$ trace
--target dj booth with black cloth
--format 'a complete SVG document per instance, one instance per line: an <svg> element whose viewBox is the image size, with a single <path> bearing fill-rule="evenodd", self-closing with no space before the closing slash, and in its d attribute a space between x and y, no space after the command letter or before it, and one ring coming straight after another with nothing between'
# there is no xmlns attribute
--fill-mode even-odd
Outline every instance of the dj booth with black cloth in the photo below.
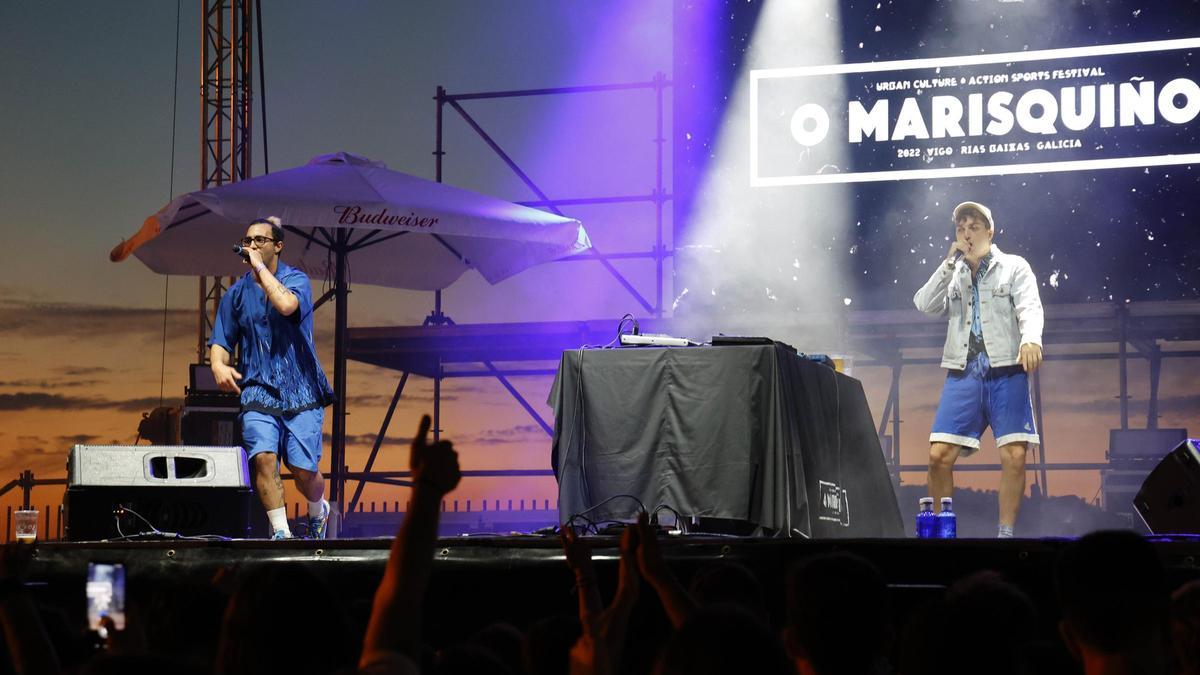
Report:
<svg viewBox="0 0 1200 675"><path fill-rule="evenodd" d="M584 512L587 521L633 520L639 508L632 495L650 511L669 506L687 521L715 519L745 523L761 535L821 538L903 537L905 529L861 382L779 344L702 347L571 350L563 353L549 400L555 413L552 461L559 488L560 521Z"/></svg>

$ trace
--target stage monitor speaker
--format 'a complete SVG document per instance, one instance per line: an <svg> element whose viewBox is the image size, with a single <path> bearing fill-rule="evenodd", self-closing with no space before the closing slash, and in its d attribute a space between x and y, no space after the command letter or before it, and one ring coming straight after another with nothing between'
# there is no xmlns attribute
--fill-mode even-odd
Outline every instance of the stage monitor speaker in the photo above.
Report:
<svg viewBox="0 0 1200 675"><path fill-rule="evenodd" d="M1134 508L1151 532L1158 534L1185 533L1200 534L1200 439L1186 439L1174 449L1150 472L1133 501Z"/></svg>
<svg viewBox="0 0 1200 675"><path fill-rule="evenodd" d="M246 456L241 447L147 446L93 446L77 445L71 450L68 465L68 486L64 504L65 536L70 541L103 540L156 530L188 536L213 535L244 539L250 535L250 510L252 499Z"/></svg>

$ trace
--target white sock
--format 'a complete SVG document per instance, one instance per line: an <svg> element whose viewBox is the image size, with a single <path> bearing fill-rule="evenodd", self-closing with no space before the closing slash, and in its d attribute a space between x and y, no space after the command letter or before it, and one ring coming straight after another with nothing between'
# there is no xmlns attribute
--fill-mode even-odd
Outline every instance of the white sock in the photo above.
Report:
<svg viewBox="0 0 1200 675"><path fill-rule="evenodd" d="M308 501L308 514L310 518L320 517L326 514L328 506L326 501L322 498L317 501Z"/></svg>
<svg viewBox="0 0 1200 675"><path fill-rule="evenodd" d="M998 538L1014 538L1014 533L1013 526L1002 524L998 524Z"/></svg>
<svg viewBox="0 0 1200 675"><path fill-rule="evenodd" d="M281 507L276 509L268 510L267 515L273 531L285 531L290 538L291 534L288 523L286 511L286 507Z"/></svg>

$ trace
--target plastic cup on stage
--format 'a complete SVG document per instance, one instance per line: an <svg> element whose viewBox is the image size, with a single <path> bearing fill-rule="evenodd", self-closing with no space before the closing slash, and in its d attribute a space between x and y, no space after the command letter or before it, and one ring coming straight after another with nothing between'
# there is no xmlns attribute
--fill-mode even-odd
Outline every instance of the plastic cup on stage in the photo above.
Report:
<svg viewBox="0 0 1200 675"><path fill-rule="evenodd" d="M32 510L18 510L14 512L14 521L16 537L18 542L27 543L32 543L37 537L39 511L30 509Z"/></svg>

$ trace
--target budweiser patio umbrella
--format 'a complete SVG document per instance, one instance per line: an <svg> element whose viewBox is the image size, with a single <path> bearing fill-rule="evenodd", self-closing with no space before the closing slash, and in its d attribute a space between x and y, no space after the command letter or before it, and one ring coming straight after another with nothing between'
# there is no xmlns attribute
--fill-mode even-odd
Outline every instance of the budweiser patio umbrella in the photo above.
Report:
<svg viewBox="0 0 1200 675"><path fill-rule="evenodd" d="M289 234L282 258L305 272L313 279L330 278L336 303L334 385L338 398L334 408L331 497L340 499L344 458L346 300L348 281L396 288L437 291L449 285L471 268L494 284L532 266L585 251L591 244L579 221L387 169L384 164L345 152L314 157L307 165L179 196L148 218L138 232L112 250L110 258L117 262L133 254L156 273L203 276L236 276L247 270L231 249L254 219L277 215Z"/></svg>

